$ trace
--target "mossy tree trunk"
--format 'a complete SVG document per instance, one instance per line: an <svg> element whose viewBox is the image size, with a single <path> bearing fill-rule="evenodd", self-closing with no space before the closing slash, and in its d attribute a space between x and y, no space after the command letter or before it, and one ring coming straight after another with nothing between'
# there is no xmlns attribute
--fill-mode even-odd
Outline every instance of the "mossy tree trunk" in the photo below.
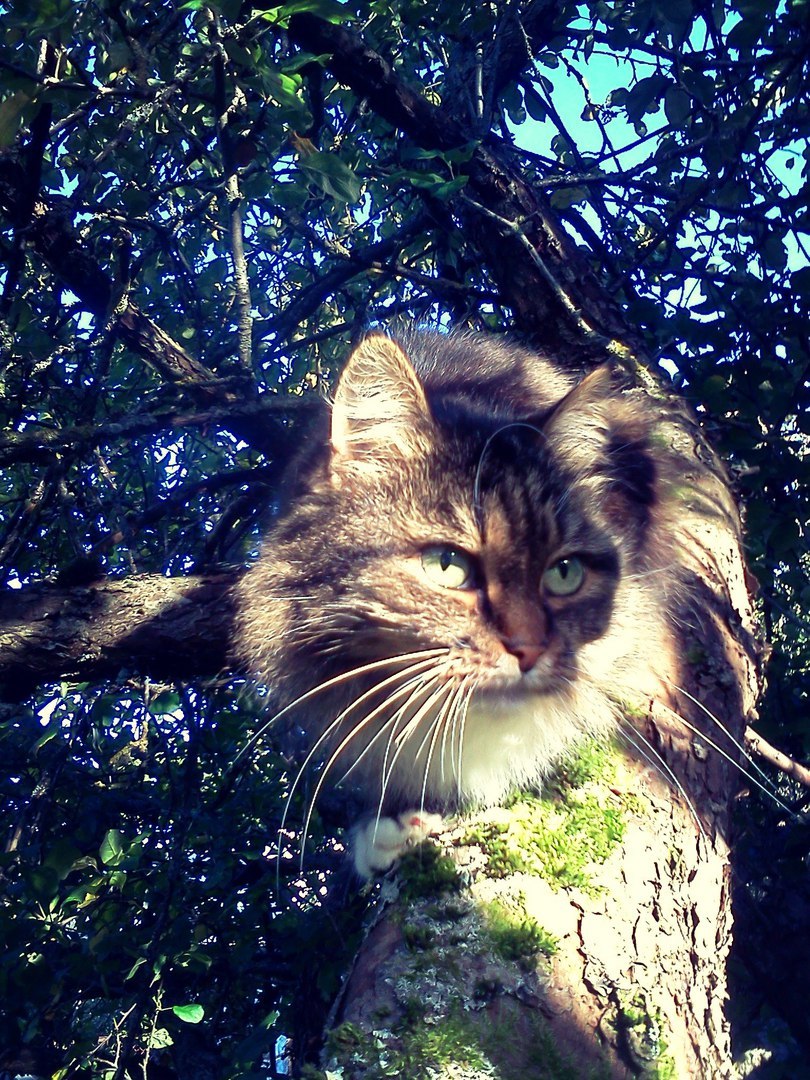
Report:
<svg viewBox="0 0 810 1080"><path fill-rule="evenodd" d="M699 602L685 607L670 641L649 643L656 676L639 691L624 737L626 756L579 769L543 802L522 803L451 828L442 841L459 868L452 874L425 854L405 871L406 888L371 928L336 1005L325 1055L343 1065L343 1077L398 1074L416 1080L433 1062L450 1074L453 1062L483 1075L489 1060L500 1077L672 1075L720 1078L732 1075L729 1027L724 1013L727 953L730 939L728 813L737 786L734 770L710 743L737 754L716 720L739 742L757 697L760 659L733 500L699 429L674 405L669 432L683 459L685 568ZM446 212L469 229L520 335L581 370L612 356L652 392L657 392L643 346L542 197L514 172L499 144L485 137L472 153L467 186L449 205ZM5 627L4 694L14 701L31 689L36 673L105 676L142 654L158 670L167 657L175 678L185 662L191 675L224 664L229 606L219 601L228 585L217 577L168 597L169 582L85 585L26 596L38 609L13 611ZM467 144L471 133L447 96L440 109L402 84L390 67L354 33L306 13L290 20L289 39L325 62L362 102L420 147L447 150ZM538 2L523 25L518 50L502 50L499 79L512 78L553 31L552 6ZM180 350L161 347L149 324L128 315L121 322L133 349L160 354L178 382L195 378ZM106 311L106 294L90 297L92 282L80 291L92 310ZM158 610L166 639L148 632ZM52 235L41 240L53 262L58 258ZM85 635L84 624L114 633ZM173 634L188 647L178 651Z"/></svg>

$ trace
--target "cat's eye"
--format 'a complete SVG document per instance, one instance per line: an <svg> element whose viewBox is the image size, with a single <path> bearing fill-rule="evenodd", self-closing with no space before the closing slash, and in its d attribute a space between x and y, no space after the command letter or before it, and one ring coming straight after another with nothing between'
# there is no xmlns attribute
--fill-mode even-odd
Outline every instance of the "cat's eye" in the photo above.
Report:
<svg viewBox="0 0 810 1080"><path fill-rule="evenodd" d="M575 556L561 559L546 569L543 575L543 584L547 592L554 596L568 596L577 592L584 582L585 576L585 568L581 559Z"/></svg>
<svg viewBox="0 0 810 1080"><path fill-rule="evenodd" d="M424 572L433 582L449 589L471 589L475 583L475 564L472 556L456 548L446 545L432 545L422 551L421 561Z"/></svg>

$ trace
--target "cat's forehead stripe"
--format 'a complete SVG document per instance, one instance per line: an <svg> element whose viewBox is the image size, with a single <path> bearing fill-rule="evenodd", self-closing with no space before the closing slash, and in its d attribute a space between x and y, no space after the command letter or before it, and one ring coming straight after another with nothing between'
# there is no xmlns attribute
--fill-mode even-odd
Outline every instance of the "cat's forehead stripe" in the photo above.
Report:
<svg viewBox="0 0 810 1080"><path fill-rule="evenodd" d="M537 553L557 543L559 539L559 530L553 507L540 477L521 475L510 471L504 473L498 482L481 498L480 515L481 538L484 545L503 550L516 550L533 551Z"/></svg>

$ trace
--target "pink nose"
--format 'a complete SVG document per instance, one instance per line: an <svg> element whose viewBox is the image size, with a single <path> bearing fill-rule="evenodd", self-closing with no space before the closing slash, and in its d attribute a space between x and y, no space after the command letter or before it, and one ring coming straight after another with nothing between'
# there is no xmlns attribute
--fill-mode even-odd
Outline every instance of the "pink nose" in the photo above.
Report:
<svg viewBox="0 0 810 1080"><path fill-rule="evenodd" d="M518 659L519 666L521 673L526 673L532 669L546 650L545 645L525 644L513 644L507 641L504 641L505 648Z"/></svg>

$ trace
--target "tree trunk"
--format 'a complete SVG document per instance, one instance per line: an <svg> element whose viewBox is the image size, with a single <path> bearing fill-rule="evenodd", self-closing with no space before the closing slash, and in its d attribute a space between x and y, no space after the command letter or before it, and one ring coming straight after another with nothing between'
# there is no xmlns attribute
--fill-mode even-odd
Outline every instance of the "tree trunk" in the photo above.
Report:
<svg viewBox="0 0 810 1080"><path fill-rule="evenodd" d="M713 743L735 758L759 688L761 660L733 500L698 427L673 406L669 435L682 459L685 569L693 584L670 641L651 643L651 665L658 674L640 692L622 737L631 749L625 757L603 751L586 753L550 800L523 802L452 825L441 840L455 870L420 850L404 864L399 895L384 906L360 950L335 1010L323 1062L342 1066L344 1077L398 1075L415 1080L435 1066L439 1076L483 1076L490 1061L499 1077L668 1075L722 1078L732 1074L725 968L730 938L728 812L735 790L735 772ZM174 678L214 671L225 663L230 614L226 577L196 584L159 578L150 592L137 579L69 590L35 590L7 598L9 621L2 629L1 695L18 700L46 677L109 677L131 664ZM475 241L523 336L583 368L612 355L642 374L637 336L538 194L510 169L508 149L489 137L472 153L468 183L451 208L475 227ZM406 88L386 63L349 31L306 13L290 19L289 39L320 57L377 112L421 146L452 149L470 138L462 119ZM31 236L55 270L74 265L74 289L99 317L110 317L111 285L93 264L74 260L73 238L44 203ZM126 341L179 383L197 385L199 401L225 403L204 385L209 377L132 305L116 314ZM10 192L14 176L0 175L0 209L16 222Z"/></svg>
<svg viewBox="0 0 810 1080"><path fill-rule="evenodd" d="M382 915L366 939L336 1008L326 1054L343 1063L346 1076L373 1076L381 1059L402 1062L401 1075L417 1078L426 1062L494 1063L501 1077L557 1076L567 1060L577 1077L601 1064L611 1076L660 1075L725 1077L732 1075L725 967L730 942L728 809L736 787L734 770L712 743L735 759L756 698L761 659L741 551L736 511L723 476L688 417L673 407L668 436L683 462L683 564L691 584L669 643L651 643L651 665L660 675L640 692L623 739L631 752L621 759L566 770L580 780L545 803L528 802L453 825L442 841L460 868L449 879L426 861L406 869L404 892ZM113 677L126 667L174 678L213 673L225 664L233 574L192 579L146 576L69 588L33 588L6 595L1 633L0 696L16 700L45 679ZM549 957L541 929L558 943Z"/></svg>

